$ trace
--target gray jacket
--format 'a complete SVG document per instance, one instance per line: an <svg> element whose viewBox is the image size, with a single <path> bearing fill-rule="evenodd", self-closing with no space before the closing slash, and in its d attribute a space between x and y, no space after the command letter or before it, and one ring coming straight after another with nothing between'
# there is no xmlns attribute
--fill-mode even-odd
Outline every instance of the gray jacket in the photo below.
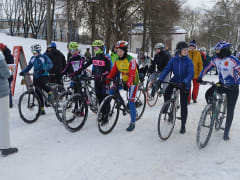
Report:
<svg viewBox="0 0 240 180"><path fill-rule="evenodd" d="M7 65L5 61L5 58L2 52L0 50L0 98L5 96L9 95L9 87L8 78L10 77L10 73Z"/></svg>

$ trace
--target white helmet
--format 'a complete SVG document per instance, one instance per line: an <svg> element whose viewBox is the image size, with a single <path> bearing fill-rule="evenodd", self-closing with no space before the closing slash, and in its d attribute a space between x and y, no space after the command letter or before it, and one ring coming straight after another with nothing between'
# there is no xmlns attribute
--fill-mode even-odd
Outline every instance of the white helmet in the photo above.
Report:
<svg viewBox="0 0 240 180"><path fill-rule="evenodd" d="M164 49L165 47L166 46L162 43L156 43L155 45L155 49Z"/></svg>
<svg viewBox="0 0 240 180"><path fill-rule="evenodd" d="M205 47L201 47L200 50L201 51L206 51L206 48Z"/></svg>
<svg viewBox="0 0 240 180"><path fill-rule="evenodd" d="M38 44L33 44L31 47L31 51L34 52L32 51L41 52L41 46Z"/></svg>

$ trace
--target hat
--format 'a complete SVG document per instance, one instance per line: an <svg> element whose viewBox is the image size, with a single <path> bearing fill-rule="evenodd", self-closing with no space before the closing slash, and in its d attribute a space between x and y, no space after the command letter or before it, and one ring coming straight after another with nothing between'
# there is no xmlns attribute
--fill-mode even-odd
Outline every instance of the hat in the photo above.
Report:
<svg viewBox="0 0 240 180"><path fill-rule="evenodd" d="M189 43L189 46L192 46L196 48L197 47L196 42L197 41L193 40Z"/></svg>
<svg viewBox="0 0 240 180"><path fill-rule="evenodd" d="M5 49L6 46L2 43L0 43L0 47L1 49Z"/></svg>
<svg viewBox="0 0 240 180"><path fill-rule="evenodd" d="M48 48L53 47L57 48L56 47L56 43L54 42L50 42L52 43L47 46Z"/></svg>

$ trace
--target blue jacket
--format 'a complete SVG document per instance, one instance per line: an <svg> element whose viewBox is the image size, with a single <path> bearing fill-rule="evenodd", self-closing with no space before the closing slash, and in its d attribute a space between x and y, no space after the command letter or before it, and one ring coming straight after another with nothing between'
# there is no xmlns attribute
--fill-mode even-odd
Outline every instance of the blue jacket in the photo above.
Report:
<svg viewBox="0 0 240 180"><path fill-rule="evenodd" d="M194 75L194 68L192 60L187 56L183 57L180 57L178 54L170 60L165 68L161 74L159 78L160 81L163 81L167 74L172 71L174 76L172 77L170 81L178 83L183 83L185 84L187 89L190 89L191 85L191 80L193 79Z"/></svg>
<svg viewBox="0 0 240 180"><path fill-rule="evenodd" d="M38 78L43 76L47 76L49 75L48 71L53 67L53 65L51 61L48 56L44 55L40 55L36 56L32 56L30 60L28 65L22 72L26 73L30 71L33 66L34 68L34 78Z"/></svg>

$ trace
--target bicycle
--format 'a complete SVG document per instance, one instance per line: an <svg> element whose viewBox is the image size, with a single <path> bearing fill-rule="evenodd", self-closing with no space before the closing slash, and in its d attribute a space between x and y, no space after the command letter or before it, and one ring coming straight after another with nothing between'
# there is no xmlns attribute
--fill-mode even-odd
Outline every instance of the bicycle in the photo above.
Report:
<svg viewBox="0 0 240 180"><path fill-rule="evenodd" d="M34 86L34 84L31 85L27 87L27 91L23 92L20 96L18 106L20 116L23 121L28 124L33 123L37 121L40 115L41 105L40 99L36 93L36 90L37 88L43 97L44 101L48 103L54 110L55 112L55 103L58 95L59 89L60 89L64 88L60 85L50 86L52 92L53 98L54 99L50 100L46 97L45 93L40 90L39 88ZM23 76L31 76L35 74L26 74Z"/></svg>
<svg viewBox="0 0 240 180"><path fill-rule="evenodd" d="M97 116L97 123L99 131L103 134L107 134L111 132L114 128L115 127L119 117L119 113L120 109L122 111L124 116L129 113L130 113L128 106L124 101L119 91L119 87L123 87L123 80L119 80L107 79L113 83L114 84L110 87L114 89L114 93L113 95L109 95L104 98L100 105ZM146 98L144 90L141 88L139 88L136 95L136 99L137 105L135 102L136 108L136 121L138 121L141 117L142 116L145 109L146 102ZM107 116L107 123L102 124L102 118L103 116ZM139 108L142 107L143 105L143 108Z"/></svg>
<svg viewBox="0 0 240 180"><path fill-rule="evenodd" d="M158 133L159 138L163 140L167 140L171 135L173 131L175 125L176 119L182 120L181 119L181 117L177 117L176 115L179 108L180 108L179 103L179 96L180 92L179 87L179 83L171 82L164 82L162 83L166 83L174 87L173 90L173 92L170 99L164 103L160 111L158 119L158 123L157 127Z"/></svg>
<svg viewBox="0 0 240 180"><path fill-rule="evenodd" d="M84 88L85 88L87 99L87 103L90 108L91 111L95 114L97 113L98 107L98 101L96 97L95 90L94 92L94 88L91 84L91 81L87 79L88 80L84 79L86 80L82 82L84 83L80 85ZM56 104L56 115L59 121L62 122L62 116L63 106L70 97L74 94L73 89L73 88L70 84L68 88L67 86L67 90L61 93L58 97ZM64 81L67 80L66 82L69 82L68 78L64 78ZM87 77L90 77L88 74ZM90 79L92 79L91 77Z"/></svg>
<svg viewBox="0 0 240 180"><path fill-rule="evenodd" d="M212 85L216 87L212 98L211 97L211 102L206 105L201 114L201 116L198 124L196 140L198 148L201 149L207 146L208 143L212 133L214 125L216 131L223 130L225 129L222 126L223 122L226 118L227 104L227 99L226 94L221 94L217 92L217 89L222 86L228 87L227 86L227 85L220 84L212 82L207 81L203 81L200 85Z"/></svg>
<svg viewBox="0 0 240 180"><path fill-rule="evenodd" d="M82 76L80 76L78 80L79 81L74 81L76 87L75 92L75 93L68 91L64 92L69 95L70 95L66 102L63 106L62 115L62 121L66 129L70 131L71 132L76 132L80 130L84 125L87 119L88 113L88 105L94 113L97 113L98 106L98 102L94 91L92 86L90 85L90 81L95 78L94 77Z"/></svg>

